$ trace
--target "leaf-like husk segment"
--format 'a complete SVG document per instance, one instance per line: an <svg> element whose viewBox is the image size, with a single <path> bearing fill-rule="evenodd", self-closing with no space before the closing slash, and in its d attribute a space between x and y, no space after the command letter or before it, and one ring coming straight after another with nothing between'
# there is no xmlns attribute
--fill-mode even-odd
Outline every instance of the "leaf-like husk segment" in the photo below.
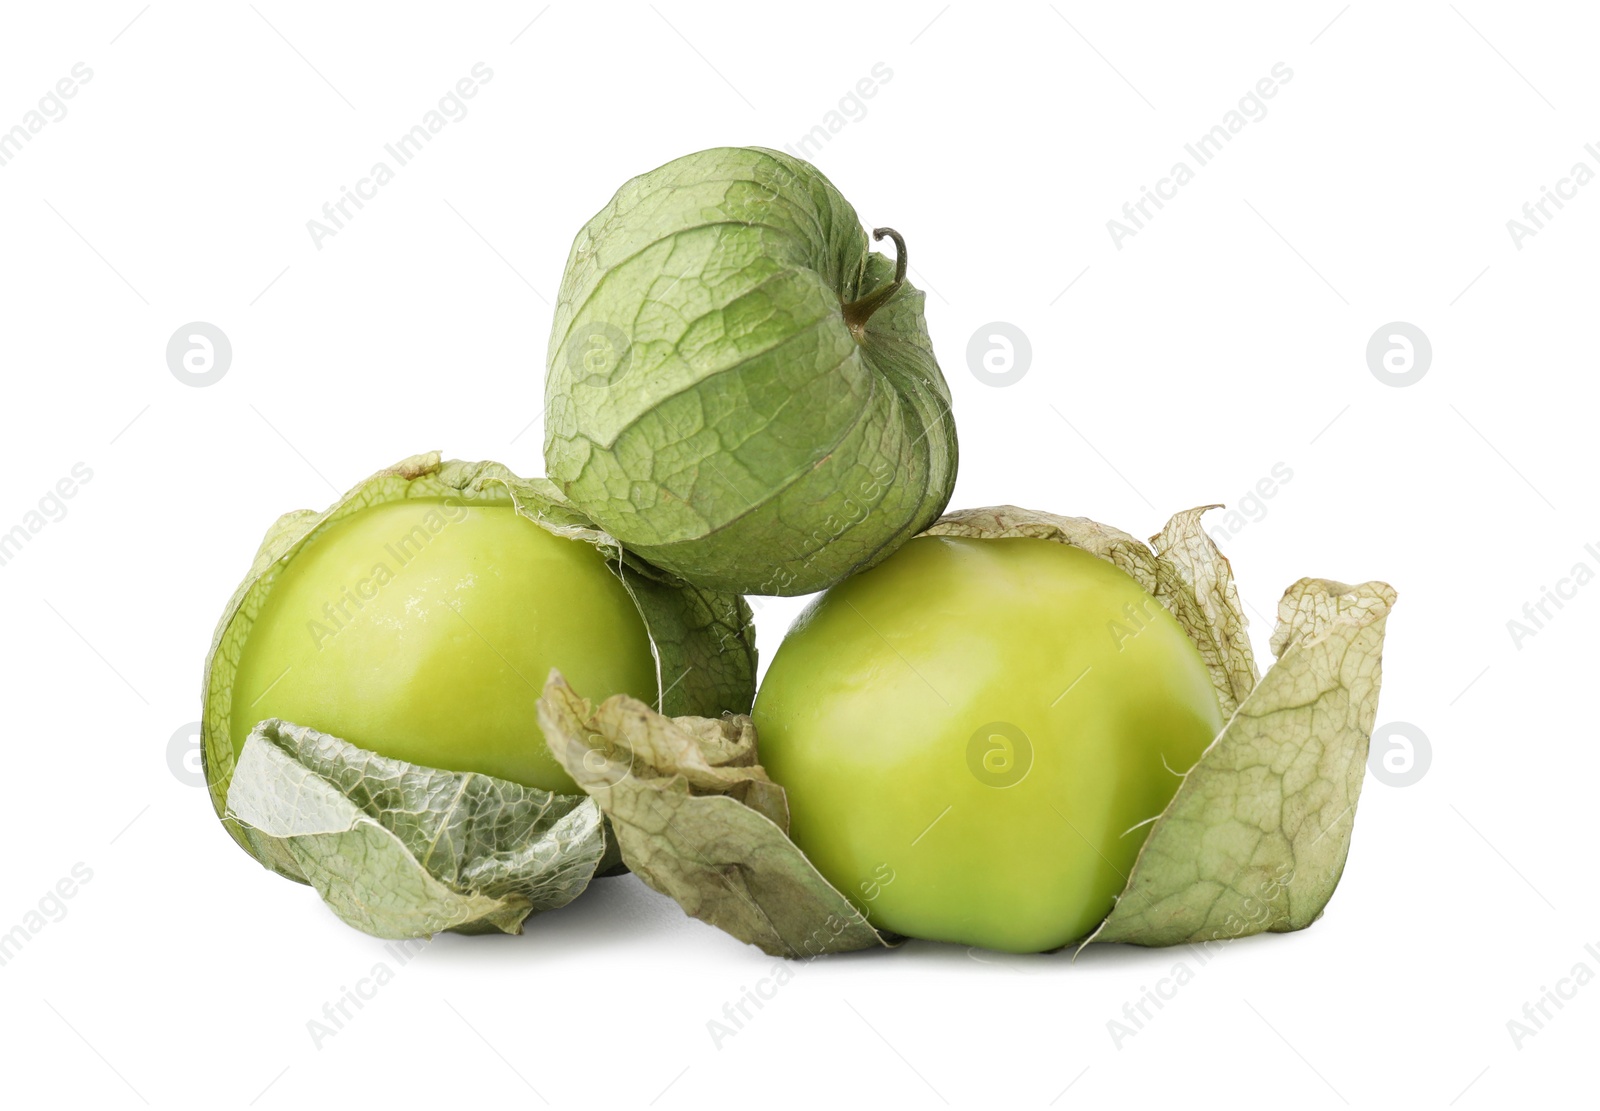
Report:
<svg viewBox="0 0 1600 1111"><path fill-rule="evenodd" d="M1265 931L1284 932L1306 928L1321 915L1343 874L1366 764L1381 679L1381 652L1387 616L1396 599L1395 590L1381 581L1352 586L1320 579L1301 579L1284 594L1272 643L1278 658L1192 770L1150 832L1117 906L1089 941L1126 942L1148 946L1218 942Z"/></svg>
<svg viewBox="0 0 1600 1111"><path fill-rule="evenodd" d="M554 756L608 817L624 861L646 884L675 900L688 913L776 956L797 959L892 944L894 940L870 927L863 913L826 881L787 835L788 810L784 793L756 763L755 730L748 716L666 718L626 695L611 696L596 708L578 696L557 672L552 672L539 703L540 724Z"/></svg>
<svg viewBox="0 0 1600 1111"><path fill-rule="evenodd" d="M342 921L384 939L426 937L440 930L518 933L527 915L565 905L585 890L607 853L603 819L591 798L550 793L481 774L449 772L386 758L315 730L269 718L258 724L244 746L227 795L227 816L253 853L279 873L312 885Z"/></svg>

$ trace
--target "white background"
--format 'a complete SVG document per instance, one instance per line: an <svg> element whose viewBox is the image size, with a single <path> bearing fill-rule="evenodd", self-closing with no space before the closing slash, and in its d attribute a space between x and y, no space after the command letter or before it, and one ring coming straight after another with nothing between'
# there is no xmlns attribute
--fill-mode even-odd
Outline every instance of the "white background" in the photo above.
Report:
<svg viewBox="0 0 1600 1111"><path fill-rule="evenodd" d="M1519 248L1506 225L1600 140L1594 16L1571 7L1460 5L973 5L493 5L405 12L268 1L187 6L131 3L9 6L0 21L0 130L19 122L80 61L94 76L0 171L0 293L3 297L0 532L18 523L80 461L94 476L0 573L5 686L3 933L81 861L93 877L0 973L0 1087L8 1104L80 1097L102 1107L525 1105L1249 1106L1491 1106L1578 1098L1600 1022L1600 986L1586 986L1518 1049L1506 1024L1600 943L1592 845L1598 585L1588 585L1518 646L1506 624L1581 561L1600 571L1600 521L1593 494L1597 184L1586 186ZM1409 787L1367 781L1342 888L1310 931L1238 941L1202 967L1192 953L1098 946L1079 956L1005 957L930 944L805 964L737 1035L716 1046L706 1026L775 965L628 879L611 880L515 937L440 937L319 1049L306 1024L390 954L239 853L168 741L199 715L200 671L216 617L277 513L321 505L381 465L428 448L538 474L548 308L573 234L627 177L707 145L795 145L879 62L893 74L814 157L868 223L902 231L955 402L963 458L954 506L1010 503L1092 517L1147 536L1179 507L1239 499L1281 462L1293 475L1224 548L1234 560L1262 658L1278 593L1302 574L1396 585L1378 723L1410 722L1430 739L1431 766ZM449 127L320 250L306 226L480 60L494 75ZM1116 246L1106 225L1281 61L1293 80L1140 231ZM217 384L196 389L168 371L167 339L190 321L213 322L232 340L233 364ZM1434 359L1420 382L1398 389L1368 369L1368 338L1395 320L1429 335ZM968 368L968 339L995 320L1025 331L1033 360L1019 383L996 389ZM1106 1024L1183 961L1195 975L1137 1035L1115 1044ZM760 649L769 658L798 602L759 608Z"/></svg>

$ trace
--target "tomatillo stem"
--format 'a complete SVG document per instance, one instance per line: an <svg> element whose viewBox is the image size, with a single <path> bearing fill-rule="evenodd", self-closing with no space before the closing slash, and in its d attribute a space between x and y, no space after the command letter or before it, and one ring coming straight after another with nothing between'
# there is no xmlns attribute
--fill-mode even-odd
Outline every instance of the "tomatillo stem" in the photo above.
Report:
<svg viewBox="0 0 1600 1111"><path fill-rule="evenodd" d="M843 316L852 334L860 341L867 323L873 313L892 297L904 283L908 265L908 256L905 242L902 236L891 227L874 228L872 234L875 241L888 237L894 241L896 248L896 264L894 281L869 295L842 306Z"/></svg>

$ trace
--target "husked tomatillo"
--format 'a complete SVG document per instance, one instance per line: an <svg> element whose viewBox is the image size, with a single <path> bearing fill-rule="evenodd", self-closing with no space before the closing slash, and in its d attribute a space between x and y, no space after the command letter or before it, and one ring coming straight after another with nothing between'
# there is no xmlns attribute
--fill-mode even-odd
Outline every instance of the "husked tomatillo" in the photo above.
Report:
<svg viewBox="0 0 1600 1111"><path fill-rule="evenodd" d="M555 667L586 676L592 686L654 702L656 682L648 635L631 598L594 546L553 535L517 514L510 502L473 505L442 498L418 498L376 505L330 525L284 569L262 607L239 656L229 733L237 754L257 721L273 717L308 724L380 754L427 766L488 774L545 790L572 795L578 788L551 757L536 721L537 684Z"/></svg>
<svg viewBox="0 0 1600 1111"><path fill-rule="evenodd" d="M201 753L213 804L237 840L246 841L227 812L228 786L254 728L269 718L309 728L371 753L421 767L477 773L558 795L582 793L551 755L537 720L536 700L551 670L582 676L593 689L628 695L669 712L719 713L745 710L753 697L754 651L749 608L736 596L690 586L632 557L541 479L522 479L496 463L443 462L431 454L410 458L361 482L329 510L288 513L269 530L252 568L224 612L207 666Z"/></svg>
<svg viewBox="0 0 1600 1111"><path fill-rule="evenodd" d="M797 620L765 676L753 711L763 765L788 794L792 838L828 880L864 909L874 926L901 934L1017 952L1048 950L1087 936L1113 907L1148 831L1139 825L1160 814L1223 723L1213 683L1194 643L1162 605L1118 566L1078 548L1044 539L925 536L912 540L881 565L826 592Z"/></svg>

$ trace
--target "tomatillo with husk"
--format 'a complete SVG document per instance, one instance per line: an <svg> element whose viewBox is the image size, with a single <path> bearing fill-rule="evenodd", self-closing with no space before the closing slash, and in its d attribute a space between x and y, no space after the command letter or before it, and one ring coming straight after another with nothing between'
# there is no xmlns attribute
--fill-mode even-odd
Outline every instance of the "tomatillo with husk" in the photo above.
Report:
<svg viewBox="0 0 1600 1111"><path fill-rule="evenodd" d="M1213 680L1193 640L1173 616L1126 571L1086 550L1042 538L929 535L915 538L880 565L829 590L798 618L765 675L753 712L763 766L789 797L791 837L825 878L856 901L879 930L1020 953L1049 950L1085 937L1104 919L1125 886L1152 819L1161 813L1224 722Z"/></svg>
<svg viewBox="0 0 1600 1111"><path fill-rule="evenodd" d="M710 714L747 709L752 698L754 659L747 608L740 597L688 587L626 553L542 480L522 480L498 464L447 462L432 454L410 458L362 482L328 511L286 514L270 531L247 579L226 608L207 667L201 755L213 803L237 838L241 832L225 814L231 774L257 724L269 719L291 722L405 764L483 775L561 796L582 793L550 755L537 722L536 699L551 668L585 674L594 688L627 694L653 705Z"/></svg>
<svg viewBox="0 0 1600 1111"><path fill-rule="evenodd" d="M1050 950L1071 942L1167 946L1305 929L1323 914L1345 867L1376 714L1386 622L1397 595L1388 583L1302 578L1283 591L1270 644L1275 662L1259 671L1230 565L1201 524L1208 505L1175 513L1149 542L1090 519L994 505L948 514L878 567L828 592L796 623L763 682L754 716L666 718L622 694L593 703L553 672L540 699L540 720L554 755L607 817L621 859L640 879L694 916L772 955L795 959L896 945L908 935L1014 950Z"/></svg>
<svg viewBox="0 0 1600 1111"><path fill-rule="evenodd" d="M634 603L595 547L549 533L518 515L510 501L469 504L450 498L418 497L375 505L331 524L282 570L241 649L233 686L230 734L237 754L257 722L267 717L307 723L382 755L428 766L483 773L556 793L577 794L576 784L553 761L531 721L536 679L558 664L601 688L653 701L657 684L648 636Z"/></svg>
<svg viewBox="0 0 1600 1111"><path fill-rule="evenodd" d="M693 584L734 593L794 595L818 591L878 562L936 518L948 501L956 475L957 445L949 392L934 355L924 319L924 295L909 282L907 237L890 228L874 229L873 238L895 242L894 259L876 253L854 209L817 168L788 154L759 148L717 148L682 157L628 182L576 236L560 288L547 355L544 453L547 472L566 497L626 547Z"/></svg>

